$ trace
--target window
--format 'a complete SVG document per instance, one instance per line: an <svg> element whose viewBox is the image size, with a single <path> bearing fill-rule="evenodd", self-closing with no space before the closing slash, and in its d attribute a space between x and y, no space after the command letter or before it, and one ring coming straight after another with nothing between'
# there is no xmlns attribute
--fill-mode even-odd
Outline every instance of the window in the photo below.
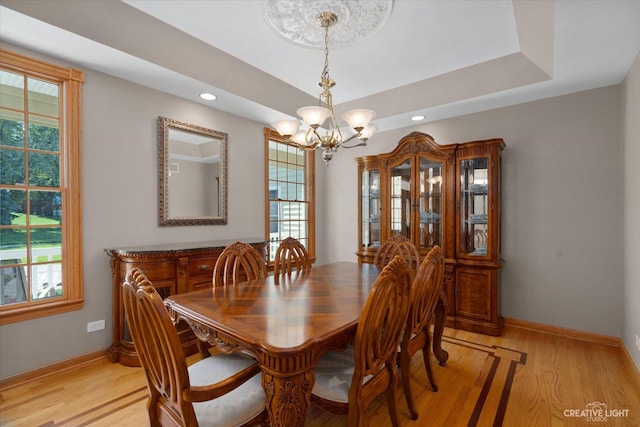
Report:
<svg viewBox="0 0 640 427"><path fill-rule="evenodd" d="M81 179L81 89L84 78L83 72L45 63L0 49L0 325L78 309L82 307L83 298Z"/></svg>
<svg viewBox="0 0 640 427"><path fill-rule="evenodd" d="M313 151L303 151L287 144L277 132L265 128L265 159L266 163L265 196L268 201L266 205L266 236L269 242L268 249L268 260L270 264L274 259L276 250L281 241L287 237L293 237L301 241L307 249L311 258L315 259L315 212L313 191L314 187L314 173L315 157Z"/></svg>

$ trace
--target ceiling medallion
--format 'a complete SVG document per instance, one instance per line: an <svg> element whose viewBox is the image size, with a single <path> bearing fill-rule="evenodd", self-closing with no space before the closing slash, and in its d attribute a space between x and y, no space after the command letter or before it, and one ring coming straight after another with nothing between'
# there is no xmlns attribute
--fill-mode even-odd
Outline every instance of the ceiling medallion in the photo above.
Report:
<svg viewBox="0 0 640 427"><path fill-rule="evenodd" d="M324 12L331 12L340 18L332 29L330 48L340 48L359 41L369 36L384 26L391 13L393 0L265 0L262 4L263 16L267 23L274 32L286 40L300 46L318 49L324 48L324 29L318 25L317 16Z"/></svg>

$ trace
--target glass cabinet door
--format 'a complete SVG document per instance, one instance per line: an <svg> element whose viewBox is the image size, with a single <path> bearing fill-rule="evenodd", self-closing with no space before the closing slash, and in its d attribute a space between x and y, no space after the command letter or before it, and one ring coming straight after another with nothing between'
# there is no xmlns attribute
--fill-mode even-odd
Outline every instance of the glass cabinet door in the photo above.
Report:
<svg viewBox="0 0 640 427"><path fill-rule="evenodd" d="M488 188L488 170L489 158L485 157L461 160L460 165L460 217L461 221L460 228L460 253L475 256L487 256L488 217L489 211Z"/></svg>
<svg viewBox="0 0 640 427"><path fill-rule="evenodd" d="M442 246L442 188L443 184L442 169L442 164L424 157L420 158L418 206L419 208L419 239L417 243L419 244L419 249L430 248L436 245Z"/></svg>
<svg viewBox="0 0 640 427"><path fill-rule="evenodd" d="M365 248L374 247L378 247L380 243L380 175L379 171L362 171L362 187L361 191L362 197L361 203L362 225L362 240L361 245Z"/></svg>
<svg viewBox="0 0 640 427"><path fill-rule="evenodd" d="M411 230L412 224L411 212L412 200L411 188L412 190L412 158L394 166L391 170L390 195L390 215L391 237L400 235L412 240Z"/></svg>

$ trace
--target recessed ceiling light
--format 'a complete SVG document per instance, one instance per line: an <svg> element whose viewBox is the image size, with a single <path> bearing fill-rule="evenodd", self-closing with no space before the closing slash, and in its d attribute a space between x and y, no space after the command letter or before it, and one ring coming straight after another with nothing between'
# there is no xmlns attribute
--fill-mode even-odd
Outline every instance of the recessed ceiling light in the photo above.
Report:
<svg viewBox="0 0 640 427"><path fill-rule="evenodd" d="M418 115L411 117L411 120L414 121L420 121L425 119L425 116L423 115Z"/></svg>
<svg viewBox="0 0 640 427"><path fill-rule="evenodd" d="M208 93L201 93L200 96L202 99L207 100L215 100L217 97L215 95Z"/></svg>

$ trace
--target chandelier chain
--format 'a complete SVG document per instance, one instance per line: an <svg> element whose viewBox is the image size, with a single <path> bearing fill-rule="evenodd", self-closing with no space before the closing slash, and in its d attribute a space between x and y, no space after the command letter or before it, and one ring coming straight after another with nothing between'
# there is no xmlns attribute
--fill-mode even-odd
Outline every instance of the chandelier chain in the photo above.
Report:
<svg viewBox="0 0 640 427"><path fill-rule="evenodd" d="M330 81L329 72L329 63L328 59L329 55L329 50L328 46L329 42L329 25L325 25L325 38L324 36L325 47L324 51L325 55L325 60L323 72L321 76L321 81L326 82Z"/></svg>

